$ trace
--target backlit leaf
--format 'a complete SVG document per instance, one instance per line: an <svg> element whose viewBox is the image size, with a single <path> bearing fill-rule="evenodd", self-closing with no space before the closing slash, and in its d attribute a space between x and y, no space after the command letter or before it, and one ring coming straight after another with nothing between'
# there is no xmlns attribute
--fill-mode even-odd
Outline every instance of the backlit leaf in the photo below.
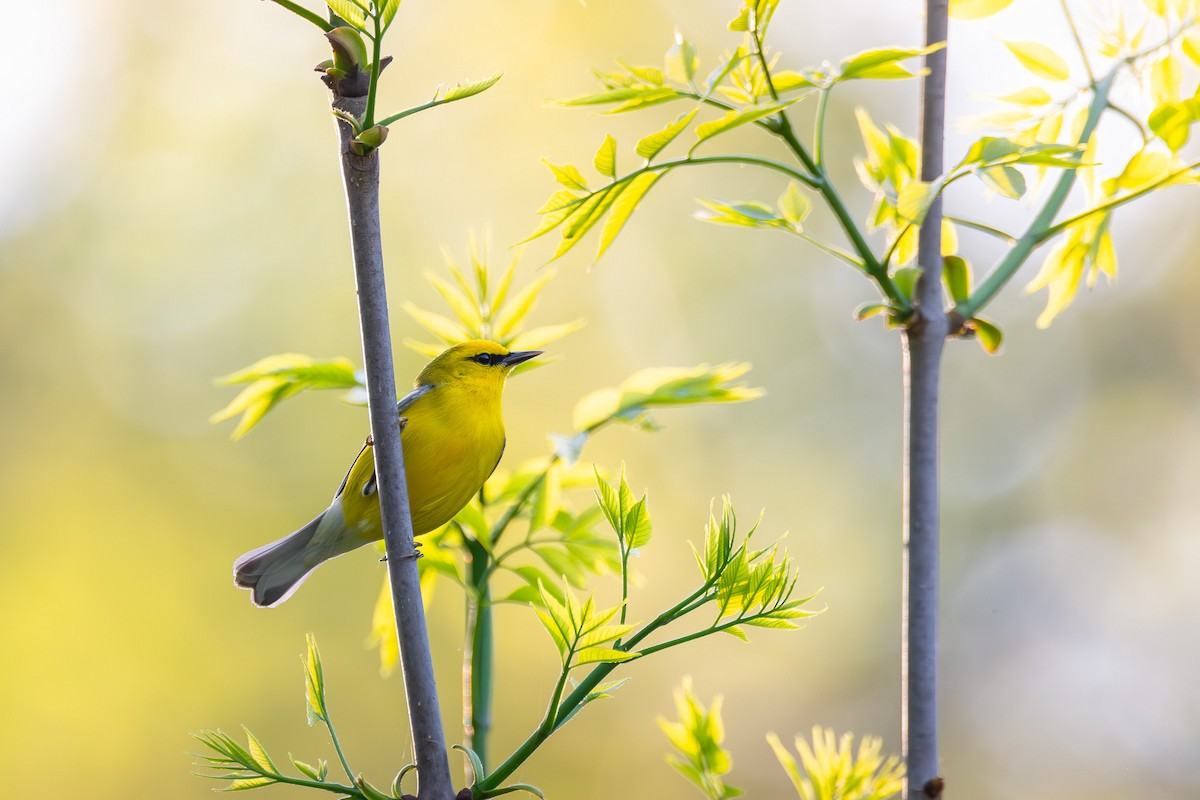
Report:
<svg viewBox="0 0 1200 800"><path fill-rule="evenodd" d="M694 109L679 116L660 131L656 132L645 137L638 142L636 152L649 162L683 131L688 126L698 113L698 109Z"/></svg>
<svg viewBox="0 0 1200 800"><path fill-rule="evenodd" d="M943 258L943 280L952 299L956 304L964 302L970 297L971 283L970 265L963 258L956 256L948 256Z"/></svg>
<svg viewBox="0 0 1200 800"><path fill-rule="evenodd" d="M964 20L974 20L989 17L1005 9L1011 4L1013 0L950 0L949 7L949 13L952 18Z"/></svg>
<svg viewBox="0 0 1200 800"><path fill-rule="evenodd" d="M447 103L473 96L481 93L495 85L503 76L502 72L487 78L469 82L458 83L444 94L439 95L438 100L442 103Z"/></svg>
<svg viewBox="0 0 1200 800"><path fill-rule="evenodd" d="M663 173L654 171L641 173L625 183L619 194L613 202L606 221L601 231L599 247L596 258L599 259L616 238L645 195Z"/></svg>
<svg viewBox="0 0 1200 800"><path fill-rule="evenodd" d="M667 75L671 80L685 84L691 84L695 74L699 67L699 60L698 53L694 45L683 37L677 29L675 33L675 43L667 53L665 58Z"/></svg>
<svg viewBox="0 0 1200 800"><path fill-rule="evenodd" d="M1066 81L1070 76L1070 71L1065 61L1051 48L1043 44L1035 42L1019 42L1005 41L1004 43L1009 50L1029 71L1038 76L1053 81Z"/></svg>
<svg viewBox="0 0 1200 800"><path fill-rule="evenodd" d="M779 210L787 221L798 228L812 210L812 204L808 197L801 190L799 184L793 181L789 183L788 187L778 201Z"/></svg>
<svg viewBox="0 0 1200 800"><path fill-rule="evenodd" d="M335 14L352 27L366 34L366 16L364 11L350 0L326 0L327 5Z"/></svg>
<svg viewBox="0 0 1200 800"><path fill-rule="evenodd" d="M616 178L616 141L610 134L606 136L595 156L594 161L594 166L598 173L609 178Z"/></svg>
<svg viewBox="0 0 1200 800"><path fill-rule="evenodd" d="M701 143L713 137L743 125L751 123L780 112L797 101L794 99L786 101L739 109L731 110L721 118L699 125L696 129L698 140L692 148L693 151Z"/></svg>

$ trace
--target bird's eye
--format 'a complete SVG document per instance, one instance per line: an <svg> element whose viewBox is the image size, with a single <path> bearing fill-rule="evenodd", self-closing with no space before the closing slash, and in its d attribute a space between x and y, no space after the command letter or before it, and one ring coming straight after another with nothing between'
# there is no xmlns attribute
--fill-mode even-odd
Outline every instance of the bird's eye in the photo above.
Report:
<svg viewBox="0 0 1200 800"><path fill-rule="evenodd" d="M479 364L486 366L489 366L493 364L493 355L489 353L480 353L474 357L474 361Z"/></svg>

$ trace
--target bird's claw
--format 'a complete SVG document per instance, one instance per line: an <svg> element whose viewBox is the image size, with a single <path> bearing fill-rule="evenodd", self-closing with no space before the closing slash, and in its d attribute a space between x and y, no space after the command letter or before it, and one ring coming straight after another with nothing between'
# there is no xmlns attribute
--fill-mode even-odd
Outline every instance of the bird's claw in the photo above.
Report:
<svg viewBox="0 0 1200 800"><path fill-rule="evenodd" d="M408 418L401 416L398 421L399 425L400 432L403 433L408 423Z"/></svg>
<svg viewBox="0 0 1200 800"><path fill-rule="evenodd" d="M374 444L373 434L367 434L365 441L365 447L372 447Z"/></svg>

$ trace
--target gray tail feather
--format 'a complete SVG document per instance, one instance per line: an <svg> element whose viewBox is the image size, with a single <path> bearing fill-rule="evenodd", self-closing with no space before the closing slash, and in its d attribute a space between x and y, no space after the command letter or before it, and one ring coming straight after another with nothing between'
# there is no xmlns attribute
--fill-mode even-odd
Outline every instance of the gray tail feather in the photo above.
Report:
<svg viewBox="0 0 1200 800"><path fill-rule="evenodd" d="M288 599L316 566L320 565L324 558L310 558L309 547L325 514L322 513L302 528L283 538L242 555L234 564L235 586L252 590L252 601L257 607L273 607Z"/></svg>

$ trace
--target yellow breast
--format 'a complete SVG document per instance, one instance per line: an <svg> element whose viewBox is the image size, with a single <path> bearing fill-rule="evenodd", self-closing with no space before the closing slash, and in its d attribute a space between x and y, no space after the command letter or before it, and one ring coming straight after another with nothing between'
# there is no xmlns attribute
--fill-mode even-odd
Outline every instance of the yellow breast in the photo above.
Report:
<svg viewBox="0 0 1200 800"><path fill-rule="evenodd" d="M407 421L402 440L414 535L428 533L449 521L479 490L495 468L503 452L505 439L498 397L491 403L475 394L462 391L453 386L437 387L416 400L403 414ZM346 528L366 541L382 538L377 491L364 496L363 490L374 477L373 449L365 448L353 466L341 496Z"/></svg>

